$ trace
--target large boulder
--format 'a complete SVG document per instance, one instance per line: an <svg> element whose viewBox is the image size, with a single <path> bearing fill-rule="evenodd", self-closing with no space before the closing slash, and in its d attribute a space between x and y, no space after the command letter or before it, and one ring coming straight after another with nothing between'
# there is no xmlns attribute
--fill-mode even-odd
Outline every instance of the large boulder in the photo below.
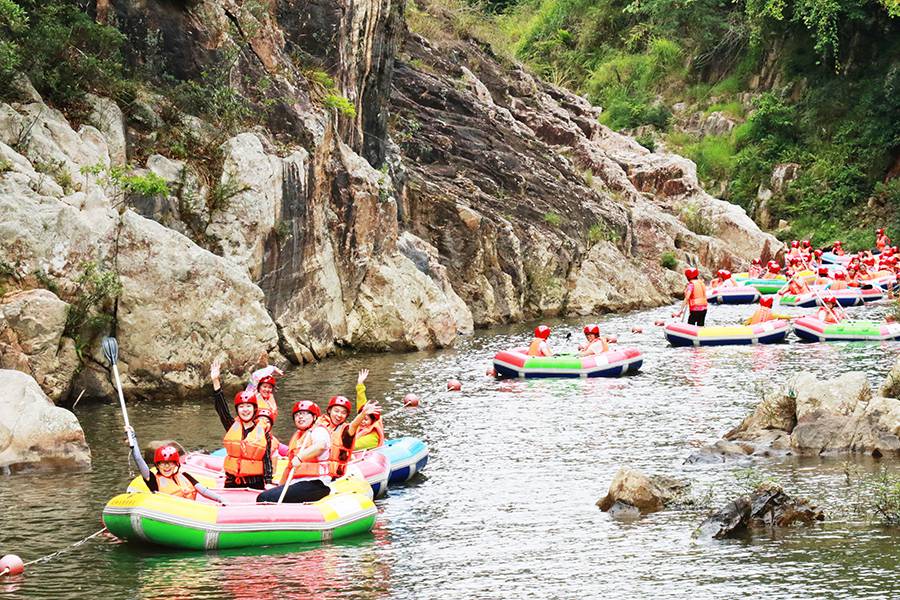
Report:
<svg viewBox="0 0 900 600"><path fill-rule="evenodd" d="M91 463L91 454L82 430L74 414L67 410L54 406L31 376L16 370L0 370L0 388L4 391L0 403L0 468L15 472L63 469L67 472L90 469Z"/></svg>
<svg viewBox="0 0 900 600"><path fill-rule="evenodd" d="M857 452L877 456L900 454L900 399L873 395L866 374L861 372L850 372L826 381L810 373L800 373L783 386L769 392L741 424L725 434L724 440L704 448L688 457L687 462L719 462L733 457L790 453L812 455L827 453ZM892 370L882 388L882 392L892 393L896 375ZM733 447L742 452L730 452Z"/></svg>
<svg viewBox="0 0 900 600"><path fill-rule="evenodd" d="M0 368L19 370L31 375L51 399L56 403L68 390L71 379L77 368L79 361L72 339L62 337L67 322L68 305L49 290L36 289L5 294L0 301Z"/></svg>
<svg viewBox="0 0 900 600"><path fill-rule="evenodd" d="M720 539L736 535L748 529L787 527L796 524L808 526L825 519L824 513L806 499L790 497L780 486L772 484L761 484L750 495L743 495L731 501L727 505L704 520L695 532L695 537Z"/></svg>
<svg viewBox="0 0 900 600"><path fill-rule="evenodd" d="M636 470L622 467L616 474L610 484L607 495L600 499L596 504L602 511L609 511L618 503L635 507L643 514L654 512L661 510L689 485L685 483L665 476L648 476Z"/></svg>

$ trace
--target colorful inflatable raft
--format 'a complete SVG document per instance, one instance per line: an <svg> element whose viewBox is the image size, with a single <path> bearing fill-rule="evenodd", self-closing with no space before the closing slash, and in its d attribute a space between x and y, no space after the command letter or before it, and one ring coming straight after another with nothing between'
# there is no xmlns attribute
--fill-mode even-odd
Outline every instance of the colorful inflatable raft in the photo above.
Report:
<svg viewBox="0 0 900 600"><path fill-rule="evenodd" d="M350 477L333 483L335 492L317 502L297 504L257 504L254 500L259 491L242 489L217 490L227 505L222 506L200 496L194 501L168 495L139 492L117 495L108 502L102 512L103 523L114 536L126 541L193 550L204 550L328 541L370 531L374 524L377 511L371 499L363 493L368 485Z"/></svg>
<svg viewBox="0 0 900 600"><path fill-rule="evenodd" d="M639 350L631 348L616 349L597 355L583 357L571 354L562 354L549 357L527 356L527 348L517 348L512 350L498 352L492 360L497 377L537 378L541 377L617 377L630 373L638 372L644 360Z"/></svg>
<svg viewBox="0 0 900 600"><path fill-rule="evenodd" d="M851 255L845 255L839 256L830 251L822 253L821 262L824 263L840 265L845 265L851 261Z"/></svg>
<svg viewBox="0 0 900 600"><path fill-rule="evenodd" d="M821 304L821 298L833 295L841 306L845 307L862 305L866 302L870 302L882 299L884 294L883 290L878 287L871 287L866 289L854 288L833 291L825 290L820 290L817 294L812 292L798 295L785 295L780 299L779 304L783 306L791 306L807 308L814 307Z"/></svg>
<svg viewBox="0 0 900 600"><path fill-rule="evenodd" d="M783 342L791 328L790 322L785 320L774 320L754 325L716 326L699 327L682 323L670 323L664 326L664 335L672 346L700 346L750 344L769 344Z"/></svg>
<svg viewBox="0 0 900 600"><path fill-rule="evenodd" d="M371 486L375 498L379 497L387 491L387 485L390 472L390 465L385 455L375 452L355 454L349 466L358 470L359 473ZM224 483L224 449L219 449L211 454L199 453L190 453L184 459L184 468L193 475L211 478L216 482L215 487L221 487ZM287 466L286 458L280 458L274 466L273 481L279 481L283 471Z"/></svg>
<svg viewBox="0 0 900 600"><path fill-rule="evenodd" d="M749 304L757 302L760 297L760 293L755 287L743 286L721 287L717 288L710 291L707 296L709 302L721 304Z"/></svg>
<svg viewBox="0 0 900 600"><path fill-rule="evenodd" d="M762 294L773 294L778 292L785 286L787 282L785 278L779 276L779 279L746 279L738 280L742 285L755 288L757 290Z"/></svg>
<svg viewBox="0 0 900 600"><path fill-rule="evenodd" d="M835 324L830 324L811 316L795 319L794 326L794 332L801 340L811 342L869 340L877 341L894 340L900 339L900 324L869 321L845 321Z"/></svg>
<svg viewBox="0 0 900 600"><path fill-rule="evenodd" d="M411 437L398 438L386 440L385 445L372 450L385 456L390 464L390 473L388 483L392 485L406 482L426 466L429 455L429 450L427 444L421 440Z"/></svg>

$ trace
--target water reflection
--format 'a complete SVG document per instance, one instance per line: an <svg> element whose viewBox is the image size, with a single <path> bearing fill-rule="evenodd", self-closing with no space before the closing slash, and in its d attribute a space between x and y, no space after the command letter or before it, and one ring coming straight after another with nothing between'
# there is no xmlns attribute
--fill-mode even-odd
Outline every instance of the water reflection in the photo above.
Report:
<svg viewBox="0 0 900 600"><path fill-rule="evenodd" d="M609 595L656 595L712 597L890 597L900 593L890 570L896 566L898 533L842 520L813 527L723 542L696 543L690 534L704 515L697 511L666 511L629 524L611 520L593 506L620 465L689 478L697 490L724 501L737 490L733 472L739 465L684 466L682 462L696 445L711 442L739 422L758 399L761 388L803 369L824 377L850 369L865 369L876 386L900 351L900 344L787 344L772 346L669 348L654 321L672 312L668 308L600 318L604 330L619 336L620 344L641 347L646 357L641 374L621 379L496 380L483 376L495 351L528 343L530 326L513 326L478 332L451 351L397 355L352 356L293 371L278 390L285 405L303 397L325 403L331 394L352 395L357 369L370 368L369 395L390 410L401 406L403 394L412 391L423 397L421 408L398 411L387 424L387 434L423 436L433 449L426 475L377 502L380 512L373 534L321 546L269 548L210 553L169 552L98 541L49 565L34 565L18 589L2 588L11 597L43 598L304 597L329 598L564 598ZM108 404L80 404L77 411L95 456L93 473L0 478L0 549L35 558L97 530L101 506L133 475L120 434L120 418L112 398ZM129 402L130 416L143 441L173 436L190 448L215 448L223 435L209 397L201 393L186 401ZM755 467L798 493L812 497L837 516L849 493L840 459L790 458L755 462ZM574 349L583 323L572 320L553 323L555 350ZM745 307L715 307L710 313L710 323L736 322L750 311ZM445 392L444 383L451 377L463 382L462 393ZM275 433L287 440L292 425L282 416ZM878 315L884 308L868 307L853 312ZM880 465L871 459L855 461L870 470ZM644 333L630 333L633 324L643 325Z"/></svg>

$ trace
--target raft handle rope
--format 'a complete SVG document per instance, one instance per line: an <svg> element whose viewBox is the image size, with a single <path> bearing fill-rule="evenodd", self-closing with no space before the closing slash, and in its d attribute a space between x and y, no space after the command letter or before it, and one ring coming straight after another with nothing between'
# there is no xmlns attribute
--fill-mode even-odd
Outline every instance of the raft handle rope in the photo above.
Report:
<svg viewBox="0 0 900 600"><path fill-rule="evenodd" d="M74 543L61 549L44 556L24 563L22 567L27 567L36 564L48 562L63 554L68 552L86 543L90 540L108 531L104 525L101 529ZM0 577L4 576L9 572L9 568L7 568L0 572Z"/></svg>

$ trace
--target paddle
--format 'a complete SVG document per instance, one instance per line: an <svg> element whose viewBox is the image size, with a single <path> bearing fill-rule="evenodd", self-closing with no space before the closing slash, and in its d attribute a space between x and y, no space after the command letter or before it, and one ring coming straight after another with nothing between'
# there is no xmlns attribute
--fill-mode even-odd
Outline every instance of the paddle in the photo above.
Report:
<svg viewBox="0 0 900 600"><path fill-rule="evenodd" d="M295 469L296 468L292 466L287 477L286 482L283 487L282 491L276 504L281 504L286 494L287 490L291 483Z"/></svg>
<svg viewBox="0 0 900 600"><path fill-rule="evenodd" d="M124 422L126 428L130 428L130 425L119 375L117 367L118 349L118 345L115 337L104 337L101 344L105 356L112 368L117 391Z"/></svg>

